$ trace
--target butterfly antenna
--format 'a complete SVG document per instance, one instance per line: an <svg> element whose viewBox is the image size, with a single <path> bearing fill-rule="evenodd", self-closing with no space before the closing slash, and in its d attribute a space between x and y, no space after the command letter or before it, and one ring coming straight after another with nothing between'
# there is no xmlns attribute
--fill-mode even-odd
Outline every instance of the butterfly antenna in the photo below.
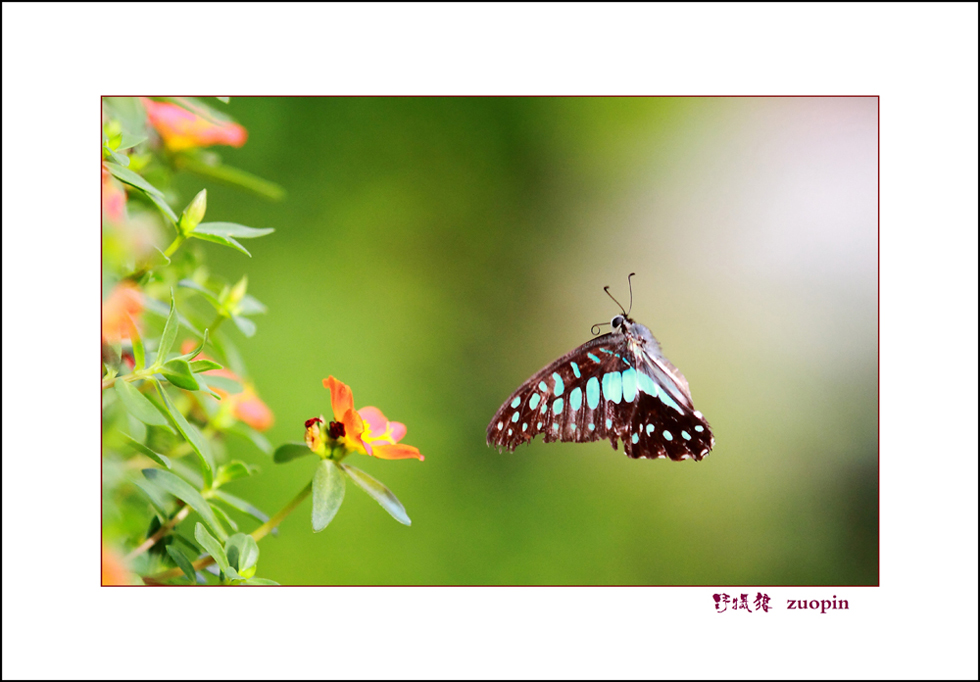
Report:
<svg viewBox="0 0 980 682"><path fill-rule="evenodd" d="M609 286L604 286L604 290L607 294L620 308L624 314L624 315L628 315L626 311L623 307L612 295L609 291Z"/></svg>
<svg viewBox="0 0 980 682"><path fill-rule="evenodd" d="M610 324L608 323L595 323L591 328L591 332L593 336L598 336L601 331L601 326Z"/></svg>
<svg viewBox="0 0 980 682"><path fill-rule="evenodd" d="M637 273L633 272L628 277L628 282L630 294L630 302L629 311L626 312L626 316L628 317L630 311L631 313L633 298L631 284L631 278Z"/></svg>

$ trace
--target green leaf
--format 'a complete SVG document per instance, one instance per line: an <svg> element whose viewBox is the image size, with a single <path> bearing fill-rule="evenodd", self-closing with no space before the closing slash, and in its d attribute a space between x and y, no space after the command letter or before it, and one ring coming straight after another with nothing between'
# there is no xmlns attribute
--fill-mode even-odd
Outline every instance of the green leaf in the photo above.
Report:
<svg viewBox="0 0 980 682"><path fill-rule="evenodd" d="M305 443L295 442L288 442L276 449L272 457L276 463L284 463L309 455L315 454Z"/></svg>
<svg viewBox="0 0 980 682"><path fill-rule="evenodd" d="M168 318L170 309L168 304L148 296L144 296L143 300L146 311L163 318ZM198 338L203 338L203 333L194 326L187 318L177 311L177 320L180 324L181 328L185 328Z"/></svg>
<svg viewBox="0 0 980 682"><path fill-rule="evenodd" d="M196 573L190 560L179 550L167 544L166 550L170 557L192 583L196 582Z"/></svg>
<svg viewBox="0 0 980 682"><path fill-rule="evenodd" d="M104 164L111 174L121 181L142 191L149 196L156 196L162 199L164 195L163 192L155 187L138 174L118 164L110 162Z"/></svg>
<svg viewBox="0 0 980 682"><path fill-rule="evenodd" d="M142 443L123 433L123 436L129 446L134 450L148 457L157 463L168 469L171 468L170 460L165 456L154 451Z"/></svg>
<svg viewBox="0 0 980 682"><path fill-rule="evenodd" d="M242 422L237 422L227 431L248 439L261 451L267 455L273 455L273 449L268 439L261 433L246 424Z"/></svg>
<svg viewBox="0 0 980 682"><path fill-rule="evenodd" d="M147 436L147 428L145 424L127 412L126 417L127 425L128 429L127 434L139 443L145 443ZM171 434L173 431L171 428L170 430Z"/></svg>
<svg viewBox="0 0 980 682"><path fill-rule="evenodd" d="M199 345L197 346L190 352L179 356L182 360L190 361L202 351L204 347L207 343L208 337L208 329L205 329L204 332L203 337Z"/></svg>
<svg viewBox="0 0 980 682"><path fill-rule="evenodd" d="M165 362L161 370L161 374L174 385L187 390L195 391L201 389L192 372L189 364L186 360L179 358L175 358Z"/></svg>
<svg viewBox="0 0 980 682"><path fill-rule="evenodd" d="M217 297L210 290L191 279L186 278L180 280L178 283L179 286L191 289L199 293L218 310L222 307Z"/></svg>
<svg viewBox="0 0 980 682"><path fill-rule="evenodd" d="M229 537L225 544L229 564L238 571L238 573L244 576L244 573L255 566L259 557L259 550L256 541L251 536L239 533Z"/></svg>
<svg viewBox="0 0 980 682"><path fill-rule="evenodd" d="M193 231L189 236L230 247L239 251L250 257L252 256L248 250L234 239L229 237L225 237L218 235L213 235L205 233L200 233L197 231Z"/></svg>
<svg viewBox="0 0 980 682"><path fill-rule="evenodd" d="M122 138L119 144L116 148L116 150L120 151L134 147L140 144L148 139L148 136L130 133L124 131L122 134Z"/></svg>
<svg viewBox="0 0 980 682"><path fill-rule="evenodd" d="M203 372L212 370L223 369L223 365L219 363L209 360L196 360L191 362L190 363L190 370L195 374L199 374Z"/></svg>
<svg viewBox="0 0 980 682"><path fill-rule="evenodd" d="M177 318L176 305L173 292L171 289L171 297L170 308L161 337L158 347L156 358L154 364L161 365L165 360L176 338L179 328L179 322Z"/></svg>
<svg viewBox="0 0 980 682"><path fill-rule="evenodd" d="M215 512L216 516L221 518L232 530L237 532L239 529L237 524L227 513L224 509L214 503L210 503L211 509Z"/></svg>
<svg viewBox="0 0 980 682"><path fill-rule="evenodd" d="M225 537L225 532L216 519L211 508L199 491L195 490L191 485L170 471L153 468L142 469L143 475L157 486L174 496L182 500L202 517L205 522L221 537Z"/></svg>
<svg viewBox="0 0 980 682"><path fill-rule="evenodd" d="M225 104L229 104L230 100L230 97L215 96L220 101Z"/></svg>
<svg viewBox="0 0 980 682"><path fill-rule="evenodd" d="M131 316L127 312L127 316L131 324L130 333L135 363L134 370L139 370L145 368L145 349L140 335L137 326Z"/></svg>
<svg viewBox="0 0 980 682"><path fill-rule="evenodd" d="M233 460L227 464L220 466L215 477L214 487L217 488L229 482L239 479L249 477L258 471L260 467L253 465L249 465L237 460Z"/></svg>
<svg viewBox="0 0 980 682"><path fill-rule="evenodd" d="M256 333L256 324L249 319L235 314L232 319L237 328L247 337L251 338Z"/></svg>
<svg viewBox="0 0 980 682"><path fill-rule="evenodd" d="M195 230L195 234L206 234L215 236L239 238L258 238L273 233L276 228L253 228L234 223L224 222L203 222L198 224Z"/></svg>
<svg viewBox="0 0 980 682"><path fill-rule="evenodd" d="M162 386L157 382L155 382L156 387L172 420L177 428L198 456L202 471L205 488L211 488L213 481L213 459L207 443L197 428L190 424L178 409L173 405Z"/></svg>
<svg viewBox="0 0 980 682"><path fill-rule="evenodd" d="M268 199L279 202L285 195L285 190L278 184L265 180L243 170L218 163L210 163L202 153L197 151L179 153L174 159L176 167L193 172L205 177L210 178L243 188Z"/></svg>
<svg viewBox="0 0 980 682"><path fill-rule="evenodd" d="M173 224L176 225L179 219L173 209L168 205L163 197L152 194L146 194L147 198L154 203L165 216L170 219ZM167 264L169 264L169 258L167 258Z"/></svg>
<svg viewBox="0 0 980 682"><path fill-rule="evenodd" d="M164 517L168 517L170 513L168 509L168 498L165 498L162 490L149 481L132 480L133 484L144 493L154 508Z"/></svg>
<svg viewBox="0 0 980 682"><path fill-rule="evenodd" d="M313 497L312 523L314 532L320 532L331 522L339 509L343 500L345 491L345 475L333 460L326 459L320 462L314 474L312 491Z"/></svg>
<svg viewBox="0 0 980 682"><path fill-rule="evenodd" d="M199 390L206 393L217 400L221 400L222 399L221 395L216 392L209 387L210 376L206 379L204 375L195 374L195 379L200 386Z"/></svg>
<svg viewBox="0 0 980 682"><path fill-rule="evenodd" d="M119 400L129 413L144 423L153 426L169 426L165 416L137 389L130 383L118 377L114 384L114 389Z"/></svg>
<svg viewBox="0 0 980 682"><path fill-rule="evenodd" d="M263 314L267 312L267 307L251 295L247 294L243 296L243 297L238 306L238 314L243 315Z"/></svg>
<svg viewBox="0 0 980 682"><path fill-rule="evenodd" d="M265 586L279 586L280 584L274 581L268 579L258 578L250 578L244 581L244 585Z"/></svg>
<svg viewBox="0 0 980 682"><path fill-rule="evenodd" d="M233 568L229 565L226 553L217 539L212 536L202 524L198 522L195 527L195 538L198 542L215 560L222 572L227 577L233 579L242 579Z"/></svg>
<svg viewBox="0 0 980 682"><path fill-rule="evenodd" d="M404 507L393 493L383 484L366 473L350 465L340 464L340 466L354 482L374 499L397 521L410 527L411 522Z"/></svg>
<svg viewBox="0 0 980 682"><path fill-rule="evenodd" d="M222 490L214 490L211 497L220 501L237 510L242 512L263 523L267 522L270 517L253 505L242 499L228 493ZM273 529L272 534L277 535L279 530Z"/></svg>
<svg viewBox="0 0 980 682"><path fill-rule="evenodd" d="M207 375L205 380L209 386L213 386L221 389L231 394L241 393L244 389L240 383L232 379L225 377L211 375Z"/></svg>
<svg viewBox="0 0 980 682"><path fill-rule="evenodd" d="M115 162L121 166L125 167L129 166L130 162L129 158L124 154L119 153L109 147L104 147L108 154Z"/></svg>

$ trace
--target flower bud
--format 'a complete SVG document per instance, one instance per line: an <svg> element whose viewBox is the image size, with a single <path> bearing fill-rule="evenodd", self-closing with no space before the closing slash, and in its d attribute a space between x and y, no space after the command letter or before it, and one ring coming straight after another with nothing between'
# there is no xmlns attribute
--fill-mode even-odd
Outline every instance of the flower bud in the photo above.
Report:
<svg viewBox="0 0 980 682"><path fill-rule="evenodd" d="M206 189L202 189L188 205L184 210L180 219L180 230L182 234L190 234L204 218L206 212L207 202L207 196Z"/></svg>

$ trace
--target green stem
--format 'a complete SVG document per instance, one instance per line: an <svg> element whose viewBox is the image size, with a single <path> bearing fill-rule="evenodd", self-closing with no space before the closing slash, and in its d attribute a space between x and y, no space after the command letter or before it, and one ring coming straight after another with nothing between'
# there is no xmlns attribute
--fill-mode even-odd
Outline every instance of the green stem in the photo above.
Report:
<svg viewBox="0 0 980 682"><path fill-rule="evenodd" d="M163 254L168 258L186 241L187 237L179 234L166 250Z"/></svg>
<svg viewBox="0 0 980 682"><path fill-rule="evenodd" d="M158 541L168 533L181 521L190 513L190 507L186 505L175 514L173 518L163 525L149 538L143 543L127 555L124 560L128 562L140 555L152 547Z"/></svg>

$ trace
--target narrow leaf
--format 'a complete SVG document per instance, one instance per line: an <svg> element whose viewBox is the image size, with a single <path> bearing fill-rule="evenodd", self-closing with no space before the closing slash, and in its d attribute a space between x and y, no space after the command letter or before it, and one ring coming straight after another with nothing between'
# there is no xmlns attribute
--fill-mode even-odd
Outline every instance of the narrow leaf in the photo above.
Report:
<svg viewBox="0 0 980 682"><path fill-rule="evenodd" d="M122 434L128 445L134 450L148 457L157 463L168 469L172 468L171 467L170 461L167 457L152 450L144 444L134 439L126 434Z"/></svg>
<svg viewBox="0 0 980 682"><path fill-rule="evenodd" d="M229 429L230 432L248 439L261 451L267 455L273 455L273 449L268 439L261 433L241 422L237 422L234 426Z"/></svg>
<svg viewBox="0 0 980 682"><path fill-rule="evenodd" d="M145 495L152 505L163 517L169 517L168 502L168 498L163 497L163 491L149 481L143 480L132 480L132 483Z"/></svg>
<svg viewBox="0 0 980 682"><path fill-rule="evenodd" d="M246 238L258 238L273 233L276 228L253 228L234 223L224 222L204 222L199 224L194 232L225 237Z"/></svg>
<svg viewBox="0 0 980 682"><path fill-rule="evenodd" d="M196 360L190 362L190 370L195 374L199 374L203 372L212 370L223 369L223 365L219 363L209 360Z"/></svg>
<svg viewBox="0 0 980 682"><path fill-rule="evenodd" d="M217 309L221 307L219 300L210 290L191 279L186 278L180 280L178 283L179 286L191 289L199 293Z"/></svg>
<svg viewBox="0 0 980 682"><path fill-rule="evenodd" d="M240 383L232 379L226 377L210 375L207 375L205 379L208 385L219 388L231 394L239 393L244 390Z"/></svg>
<svg viewBox="0 0 980 682"><path fill-rule="evenodd" d="M267 522L269 519L268 515L246 501L222 490L214 490L211 497L220 501L237 510L242 512L263 523ZM277 535L279 530L273 529L272 534Z"/></svg>
<svg viewBox="0 0 980 682"><path fill-rule="evenodd" d="M305 443L293 442L287 442L274 451L273 458L276 463L284 463L309 455L315 454Z"/></svg>
<svg viewBox="0 0 980 682"><path fill-rule="evenodd" d="M213 557L221 572L231 579L240 579L236 572L229 565L226 553L217 539L213 537L201 523L197 523L195 527L195 538L202 547Z"/></svg>
<svg viewBox="0 0 980 682"><path fill-rule="evenodd" d="M152 194L146 194L147 198L158 207L158 208L175 226L179 220L176 214L170 206L168 205L163 197ZM169 258L166 259L169 265Z"/></svg>
<svg viewBox="0 0 980 682"><path fill-rule="evenodd" d="M239 315L244 315L263 314L267 312L267 307L251 295L245 294L239 304L238 311Z"/></svg>
<svg viewBox="0 0 980 682"><path fill-rule="evenodd" d="M156 382L156 388L177 428L187 441L198 456L202 471L205 488L211 488L213 481L213 459L208 445L198 429L186 421L186 419L182 414L172 403L161 385Z"/></svg>
<svg viewBox="0 0 980 682"><path fill-rule="evenodd" d="M313 497L312 523L314 532L320 532L331 522L339 509L343 500L345 491L345 475L333 460L328 459L320 462L314 475L312 492Z"/></svg>
<svg viewBox="0 0 980 682"><path fill-rule="evenodd" d="M239 479L249 477L258 471L260 467L253 465L249 465L237 460L233 460L227 464L220 466L215 477L214 487L217 488L229 482Z"/></svg>
<svg viewBox="0 0 980 682"><path fill-rule="evenodd" d="M148 195L155 196L162 198L164 196L162 192L136 173L118 164L110 162L104 164L111 174L121 181L139 189Z"/></svg>
<svg viewBox="0 0 980 682"><path fill-rule="evenodd" d="M167 545L166 550L170 557L192 583L196 581L195 571L192 564L182 552L172 546Z"/></svg>
<svg viewBox="0 0 980 682"><path fill-rule="evenodd" d="M396 520L405 525L410 526L411 522L404 507L393 493L379 481L362 471L350 465L340 465L351 479L374 499Z"/></svg>
<svg viewBox="0 0 980 682"><path fill-rule="evenodd" d="M225 510L218 505L213 503L210 503L212 511L233 530L237 532L239 528L237 524L228 514Z"/></svg>
<svg viewBox="0 0 980 682"><path fill-rule="evenodd" d="M165 324L158 347L155 363L158 365L164 362L176 338L179 328L179 322L177 318L176 305L173 292L171 289L171 297L170 310L166 320Z"/></svg>
<svg viewBox="0 0 980 682"><path fill-rule="evenodd" d="M221 537L225 537L226 533L217 520L211 508L200 492L196 490L188 483L170 471L153 468L142 469L142 474L160 488L183 501L201 516L208 525Z"/></svg>
<svg viewBox="0 0 980 682"><path fill-rule="evenodd" d="M256 333L256 324L249 319L235 314L232 319L237 328L247 337L251 338Z"/></svg>
<svg viewBox="0 0 980 682"><path fill-rule="evenodd" d="M199 233L196 231L190 234L189 236L230 247L239 251L250 257L252 256L248 250L233 238L217 235L213 235L205 233Z"/></svg>
<svg viewBox="0 0 980 682"><path fill-rule="evenodd" d="M169 426L165 416L137 389L130 383L118 377L114 384L114 388L120 401L129 413L144 423L153 426Z"/></svg>
<svg viewBox="0 0 980 682"><path fill-rule="evenodd" d="M187 361L180 358L175 358L165 362L161 370L161 374L174 385L184 389L193 391L200 390L200 386L196 380Z"/></svg>
<svg viewBox="0 0 980 682"><path fill-rule="evenodd" d="M244 583L245 585L264 586L279 586L280 584L274 581L268 579L258 578L253 578L246 579Z"/></svg>
<svg viewBox="0 0 980 682"><path fill-rule="evenodd" d="M202 340L193 350L188 353L179 356L182 360L190 361L199 354L207 343L208 337L208 329L205 329Z"/></svg>

